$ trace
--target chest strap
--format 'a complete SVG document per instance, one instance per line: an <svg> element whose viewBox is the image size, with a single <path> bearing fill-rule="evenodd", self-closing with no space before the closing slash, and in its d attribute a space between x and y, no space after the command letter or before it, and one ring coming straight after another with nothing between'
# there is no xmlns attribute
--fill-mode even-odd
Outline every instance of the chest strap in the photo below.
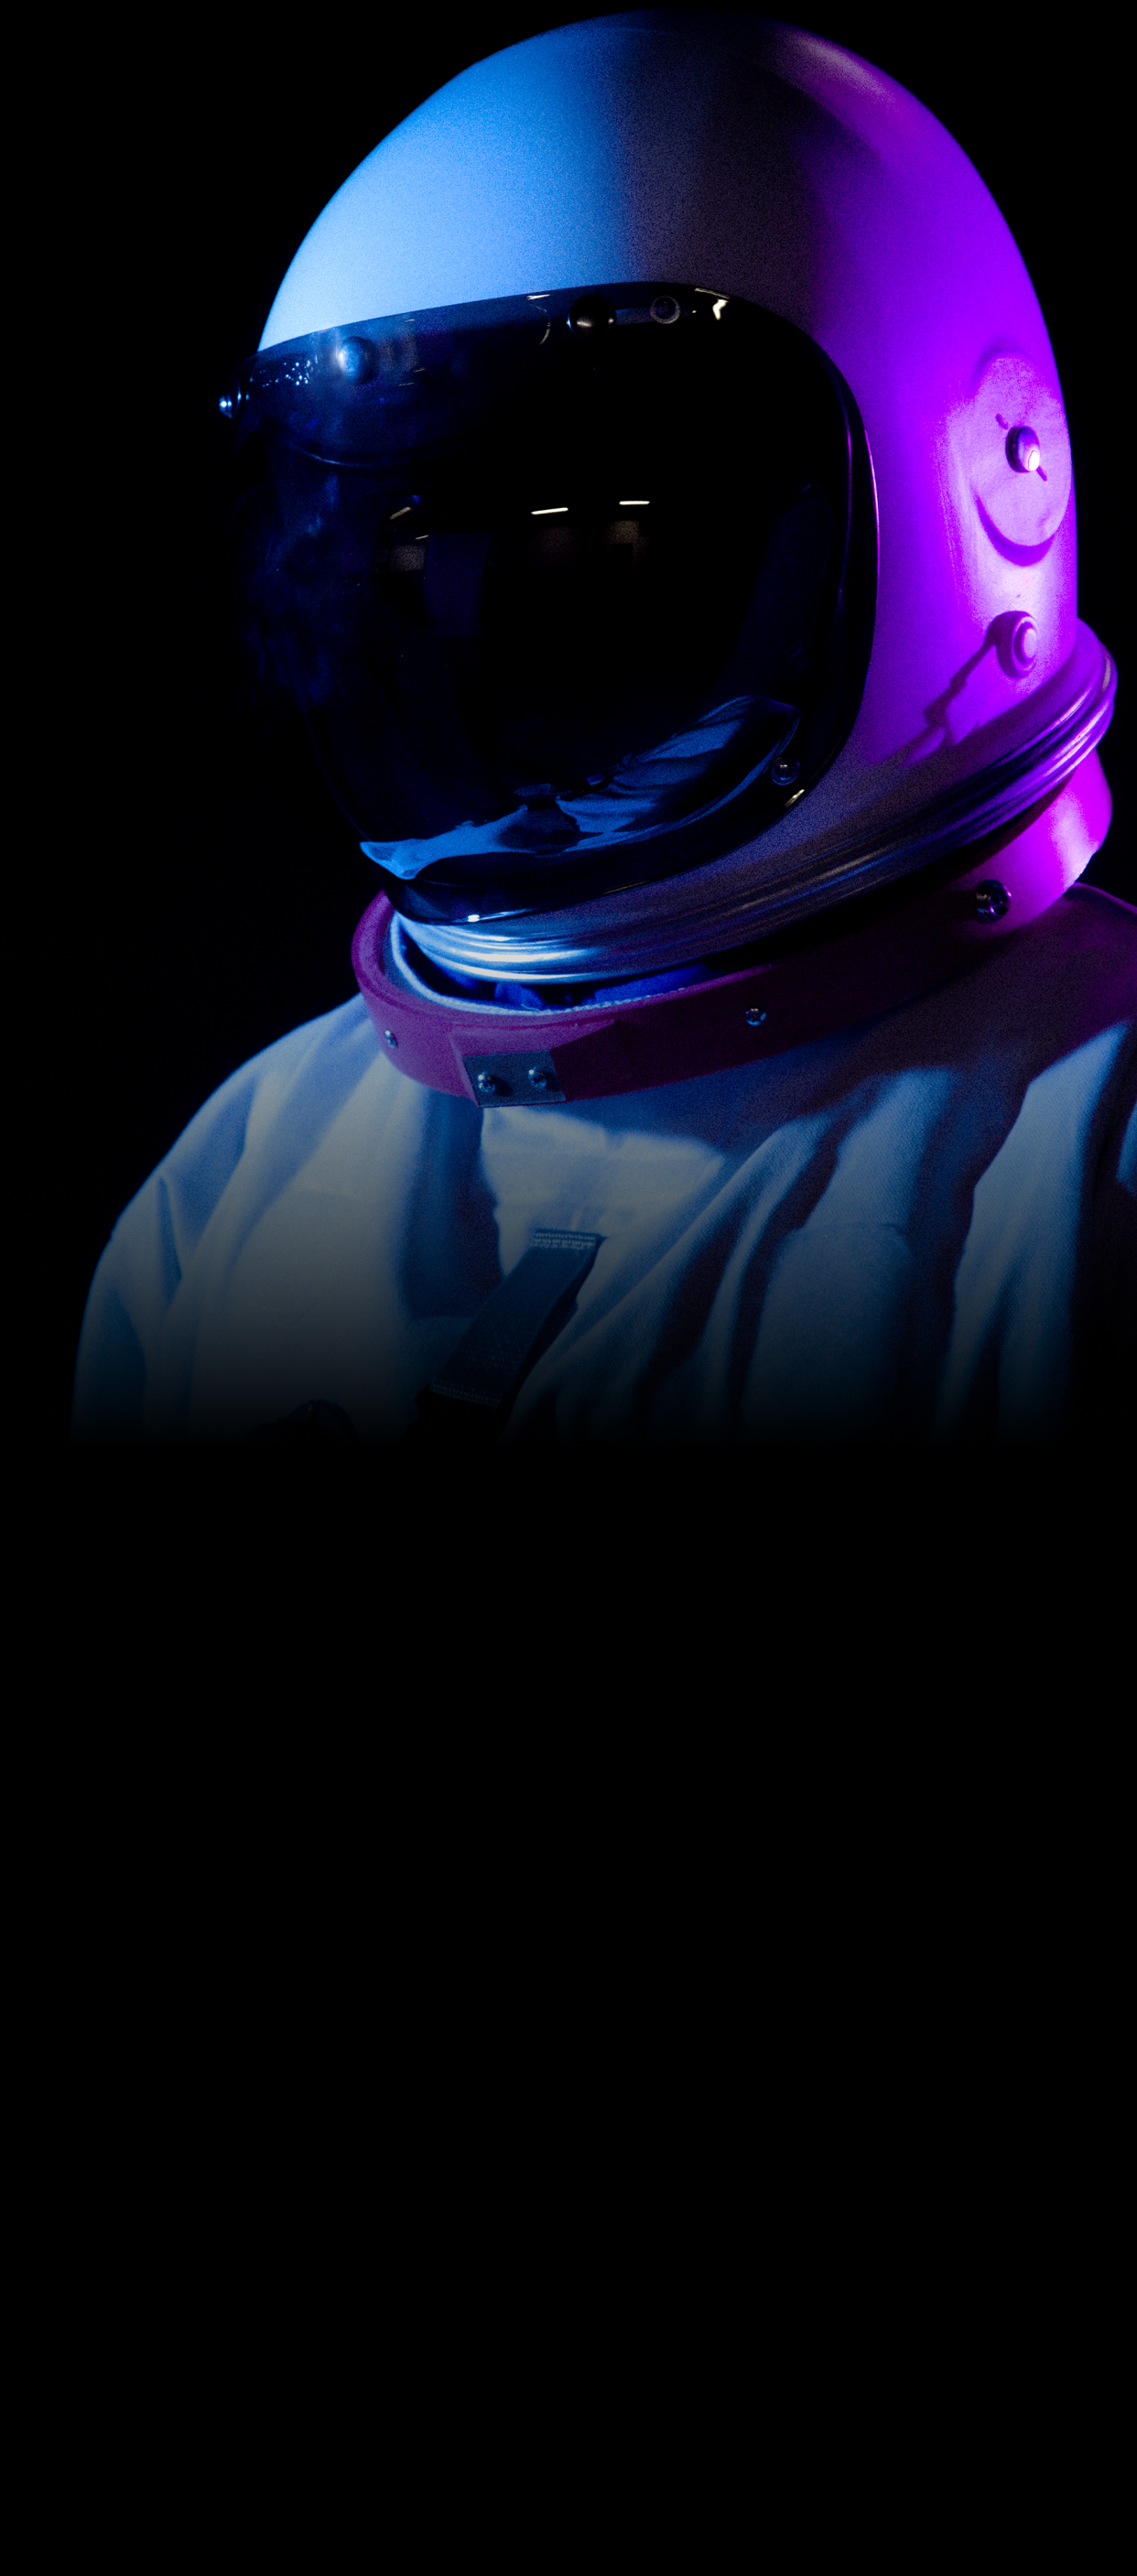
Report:
<svg viewBox="0 0 1137 2576"><path fill-rule="evenodd" d="M603 1239L600 1235L538 1228L526 1253L484 1304L437 1377L417 1398L420 1419L407 1437L437 1436L492 1441L501 1432L521 1383L564 1326Z"/></svg>

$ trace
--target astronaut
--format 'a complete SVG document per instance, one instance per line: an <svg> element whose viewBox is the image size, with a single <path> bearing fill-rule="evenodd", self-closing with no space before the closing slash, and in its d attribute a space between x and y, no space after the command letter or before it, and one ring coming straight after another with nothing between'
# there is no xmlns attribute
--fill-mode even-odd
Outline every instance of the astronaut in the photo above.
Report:
<svg viewBox="0 0 1137 2576"><path fill-rule="evenodd" d="M1094 1435L1113 1420L1137 1260L1137 914L1079 879L1109 825L1099 758L1116 684L1110 654L1078 618L1071 458L1057 374L1037 301L1003 218L960 148L896 82L832 44L771 21L678 10L620 13L537 36L463 72L394 131L343 185L298 250L231 408L246 494L246 587L265 652L301 705L326 774L377 873L353 952L358 998L271 1045L210 1098L121 1217L91 1287L76 1373L76 1438L169 1441L1013 1440Z"/></svg>

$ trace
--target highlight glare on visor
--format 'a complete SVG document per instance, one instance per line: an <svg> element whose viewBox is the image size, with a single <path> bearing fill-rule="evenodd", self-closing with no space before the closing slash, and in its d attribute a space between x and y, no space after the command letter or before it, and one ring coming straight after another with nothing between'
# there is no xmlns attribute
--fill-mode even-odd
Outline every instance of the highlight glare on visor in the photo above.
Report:
<svg viewBox="0 0 1137 2576"><path fill-rule="evenodd" d="M875 521L864 436L847 388L816 346L790 326L742 301L699 289L641 284L518 298L357 323L260 353L237 398L251 476L245 580L257 619L304 712L328 777L403 914L426 923L550 906L699 865L760 830L783 809L790 775L811 785L848 735L867 671L875 590Z"/></svg>

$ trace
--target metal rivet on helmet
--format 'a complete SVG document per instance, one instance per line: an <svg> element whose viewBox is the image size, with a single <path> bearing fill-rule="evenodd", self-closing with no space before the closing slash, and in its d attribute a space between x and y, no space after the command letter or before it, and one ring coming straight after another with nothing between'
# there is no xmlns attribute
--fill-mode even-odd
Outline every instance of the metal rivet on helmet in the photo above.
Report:
<svg viewBox="0 0 1137 2576"><path fill-rule="evenodd" d="M1006 450L1009 462L1014 470L1021 473L1037 473L1042 461L1041 444L1033 428L1018 425L1009 432L1006 444Z"/></svg>
<svg viewBox="0 0 1137 2576"><path fill-rule="evenodd" d="M1034 672L1041 648L1041 637L1036 620L1027 613L1010 611L994 621L989 632L989 640L994 643L1001 668L1010 679L1027 678Z"/></svg>
<svg viewBox="0 0 1137 2576"><path fill-rule="evenodd" d="M600 295L586 295L577 299L568 316L570 330L577 336L595 335L615 325L615 309L609 299Z"/></svg>

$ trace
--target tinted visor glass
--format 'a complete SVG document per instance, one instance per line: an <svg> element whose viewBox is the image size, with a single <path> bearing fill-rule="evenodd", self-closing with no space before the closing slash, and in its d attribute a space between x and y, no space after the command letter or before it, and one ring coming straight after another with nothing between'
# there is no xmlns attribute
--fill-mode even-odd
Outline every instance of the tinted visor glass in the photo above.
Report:
<svg viewBox="0 0 1137 2576"><path fill-rule="evenodd" d="M871 594L851 645L845 593L855 489L855 412L836 372L808 338L761 310L705 290L639 285L531 297L377 320L261 353L241 390L239 410L250 465L245 584L263 630L304 711L332 786L406 912L423 920L550 901L695 865L782 810L788 745L799 770L816 776L848 732L867 668ZM756 815L723 814L762 784L767 802ZM772 802L771 771L782 758L783 798Z"/></svg>

